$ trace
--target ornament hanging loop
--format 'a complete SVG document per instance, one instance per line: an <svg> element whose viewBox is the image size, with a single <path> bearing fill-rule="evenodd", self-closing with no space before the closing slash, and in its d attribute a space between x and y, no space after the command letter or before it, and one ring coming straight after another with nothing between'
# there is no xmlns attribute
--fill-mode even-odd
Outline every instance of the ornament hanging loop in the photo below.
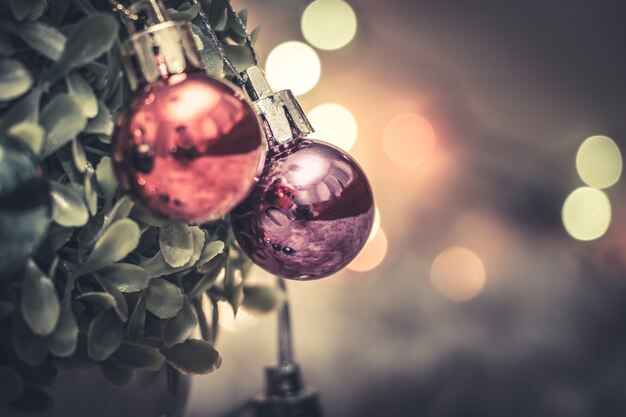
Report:
<svg viewBox="0 0 626 417"><path fill-rule="evenodd" d="M269 137L276 140L280 144L285 143L295 138L306 136L314 131L303 110L291 91L286 89L275 93L269 85L261 69L257 66L253 66L240 74L244 82L242 86L254 104L258 114L264 122Z"/></svg>

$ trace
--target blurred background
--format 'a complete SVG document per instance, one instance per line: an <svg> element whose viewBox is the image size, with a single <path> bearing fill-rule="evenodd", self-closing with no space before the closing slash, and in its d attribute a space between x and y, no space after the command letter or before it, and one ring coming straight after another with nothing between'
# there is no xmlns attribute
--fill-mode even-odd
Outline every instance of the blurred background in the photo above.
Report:
<svg viewBox="0 0 626 417"><path fill-rule="evenodd" d="M626 3L609 0L522 2L503 1L375 0L237 0L234 6L249 9L249 27L262 26L257 48L273 87L293 89L318 131L315 135L350 151L368 173L375 194L380 221L362 255L340 274L320 281L288 283L294 323L296 355L308 384L318 388L327 416L569 416L626 416L626 208L620 149L624 149L626 82ZM190 417L219 416L238 406L263 387L263 367L276 363L276 316L256 317L242 310L235 321L227 307L223 309L224 323L218 344L224 362L219 372L195 379L188 413ZM253 279L272 279L257 270Z"/></svg>

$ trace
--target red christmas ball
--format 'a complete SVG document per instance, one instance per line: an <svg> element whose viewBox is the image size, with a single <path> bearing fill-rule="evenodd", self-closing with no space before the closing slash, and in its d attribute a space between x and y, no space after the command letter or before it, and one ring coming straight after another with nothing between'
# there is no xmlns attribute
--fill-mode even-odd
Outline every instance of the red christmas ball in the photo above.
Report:
<svg viewBox="0 0 626 417"><path fill-rule="evenodd" d="M132 100L118 120L113 146L113 157L120 185L145 207L157 215L171 220L200 223L218 218L226 214L246 197L251 189L264 155L264 140L258 119L252 106L235 87L219 79L211 77L200 71L172 75L145 86Z"/></svg>
<svg viewBox="0 0 626 417"><path fill-rule="evenodd" d="M248 198L231 213L231 221L234 234L241 247L254 263L271 273L280 277L299 280L308 280L322 278L336 273L356 257L367 241L373 224L375 209L372 190L365 174L359 166L349 155L337 148L324 142L300 138L270 149L263 174Z"/></svg>

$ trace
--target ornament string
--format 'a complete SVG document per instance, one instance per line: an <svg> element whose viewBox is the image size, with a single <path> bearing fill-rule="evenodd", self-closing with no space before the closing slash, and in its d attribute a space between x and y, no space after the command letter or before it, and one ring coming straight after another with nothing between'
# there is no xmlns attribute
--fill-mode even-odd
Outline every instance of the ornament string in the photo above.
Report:
<svg viewBox="0 0 626 417"><path fill-rule="evenodd" d="M218 53L225 64L232 73L239 84L243 85L245 81L230 58L228 56L223 45L212 26L209 19L204 11L202 6L198 0L192 0L192 3L197 4L199 7L198 15L204 27L212 41L215 45ZM227 13L233 17L241 26L246 34L245 38L255 66L259 64L258 57L254 48L252 40L244 23L238 14L234 10L228 1L227 9Z"/></svg>

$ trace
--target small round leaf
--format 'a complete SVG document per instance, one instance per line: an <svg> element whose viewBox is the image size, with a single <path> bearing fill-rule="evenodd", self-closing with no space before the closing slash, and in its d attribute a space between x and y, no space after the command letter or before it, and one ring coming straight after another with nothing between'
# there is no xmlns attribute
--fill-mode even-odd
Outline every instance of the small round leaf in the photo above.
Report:
<svg viewBox="0 0 626 417"><path fill-rule="evenodd" d="M169 322L165 330L164 337L164 342L165 346L169 347L182 342L191 336L198 323L198 320L192 307L189 301L185 298L181 311L173 318Z"/></svg>
<svg viewBox="0 0 626 417"><path fill-rule="evenodd" d="M79 134L87 126L87 120L79 104L72 95L63 93L56 96L43 108L40 117L40 123L47 132L47 136L42 153L44 157L53 153Z"/></svg>
<svg viewBox="0 0 626 417"><path fill-rule="evenodd" d="M30 89L33 83L33 79L29 71L25 68L21 62L11 59L0 60L0 101L6 101L14 99L24 94Z"/></svg>
<svg viewBox="0 0 626 417"><path fill-rule="evenodd" d="M170 348L161 350L166 357L166 361L176 369L185 374L199 375L209 373L219 368L222 360L219 354L210 343L203 340L193 339L187 339L184 343L177 344Z"/></svg>
<svg viewBox="0 0 626 417"><path fill-rule="evenodd" d="M181 289L175 285L161 278L153 278L150 282L146 295L147 295L147 310L162 319L170 318L176 316L181 310L183 303L183 295Z"/></svg>
<svg viewBox="0 0 626 417"><path fill-rule="evenodd" d="M141 234L138 224L129 219L122 219L113 223L102 235L95 244L93 249L86 262L81 265L78 272L83 274L94 271L119 261L124 258L137 247Z"/></svg>
<svg viewBox="0 0 626 417"><path fill-rule="evenodd" d="M24 279L22 283L22 288L21 309L23 317L33 332L39 335L47 335L52 333L56 326L60 315L60 303L56 291L50 278L43 274L43 273L31 259L27 266Z"/></svg>
<svg viewBox="0 0 626 417"><path fill-rule="evenodd" d="M191 258L194 252L193 237L192 231L188 225L183 223L170 223L165 225L160 229L159 238L159 243L164 260L171 266L178 267L185 265Z"/></svg>
<svg viewBox="0 0 626 417"><path fill-rule="evenodd" d="M91 358L97 361L101 361L105 360L114 352L118 349L122 342L124 334L124 324L119 318L114 309L109 309L100 313L91 323L89 327L87 343L88 353Z"/></svg>
<svg viewBox="0 0 626 417"><path fill-rule="evenodd" d="M129 293L140 291L148 287L149 279L147 272L141 266L125 263L117 263L119 264L114 264L102 270L101 273L102 278L122 292Z"/></svg>
<svg viewBox="0 0 626 417"><path fill-rule="evenodd" d="M82 196L71 188L65 185L55 182L50 183L53 203L53 211L52 216L54 221L61 226L70 227L76 227L85 225L89 218L89 212Z"/></svg>

